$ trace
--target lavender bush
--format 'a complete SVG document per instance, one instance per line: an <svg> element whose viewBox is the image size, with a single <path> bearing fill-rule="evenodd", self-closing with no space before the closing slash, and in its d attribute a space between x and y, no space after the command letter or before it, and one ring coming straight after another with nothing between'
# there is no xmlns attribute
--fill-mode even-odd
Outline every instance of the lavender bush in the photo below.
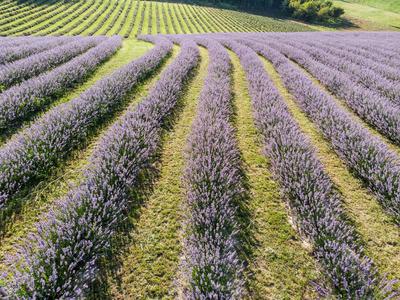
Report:
<svg viewBox="0 0 400 300"><path fill-rule="evenodd" d="M231 101L231 86L230 74L231 70L230 57L222 45L210 39L198 39L199 43L207 47L210 55L210 62L206 79L199 100L197 116L192 127L192 131L188 142L187 163L184 178L186 183L187 195L185 206L187 210L187 214L185 218L184 267L185 280L188 284L184 291L185 299L239 299L244 295L243 261L241 254L241 245L239 237L240 227L237 210L244 197L244 191L240 155L236 145L235 131L229 121L232 114Z"/></svg>
<svg viewBox="0 0 400 300"><path fill-rule="evenodd" d="M54 47L62 45L68 42L73 41L73 38L69 37L58 37L34 38L30 37L28 38L13 38L12 41L6 42L0 42L0 64L4 64L20 59L24 58L30 55L36 54ZM22 45L19 44L21 41Z"/></svg>
<svg viewBox="0 0 400 300"><path fill-rule="evenodd" d="M258 52L263 55L272 62L281 76L288 90L294 95L304 111L313 119L324 135L331 143L334 149L356 175L362 179L365 183L376 195L381 205L393 218L396 223L400 225L400 165L398 156L381 141L370 134L364 127L352 120L351 116L335 104L334 100L327 94L323 92L316 86L298 69L293 66L284 55L267 46L251 42L247 42Z"/></svg>
<svg viewBox="0 0 400 300"><path fill-rule="evenodd" d="M14 86L0 94L0 131L13 126L18 126L22 121L31 116L45 105L49 103L54 97L61 94L68 89L80 82L102 62L113 54L121 46L121 38L116 36L105 40L96 47L45 74L29 79L18 85Z"/></svg>
<svg viewBox="0 0 400 300"><path fill-rule="evenodd" d="M400 89L394 80L399 80L399 73L396 69L394 73L385 70L389 69L379 64L369 64L366 59L348 54L347 55L342 51L338 51L320 44L321 43L314 43L306 40L300 43L290 41L287 43L297 48L305 51L313 57L317 61L325 65L331 69L335 69L342 72L342 77L348 77L351 81L359 83L365 88L375 92L384 98L395 103L400 104Z"/></svg>
<svg viewBox="0 0 400 300"><path fill-rule="evenodd" d="M37 75L56 66L66 62L71 59L104 41L104 38L95 38L90 37L86 38L82 38L76 39L70 43L56 47L51 49L8 64L0 67L0 87L8 88L10 86Z"/></svg>
<svg viewBox="0 0 400 300"><path fill-rule="evenodd" d="M26 186L47 176L50 170L56 166L74 149L87 139L90 133L98 124L119 107L127 94L136 84L155 69L172 49L171 43L164 39L157 39L157 46L142 57L121 68L109 76L99 81L78 97L51 110L31 126L16 136L8 143L0 149L0 209L4 206Z"/></svg>
<svg viewBox="0 0 400 300"><path fill-rule="evenodd" d="M374 127L381 133L386 136L391 140L400 145L400 108L396 105L386 100L377 94L355 83L349 78L342 73L326 66L310 58L308 54L300 49L298 49L282 44L274 44L272 41L271 46L283 53L298 63L305 68L322 83L327 86L329 90L345 101L354 112Z"/></svg>
<svg viewBox="0 0 400 300"><path fill-rule="evenodd" d="M107 131L90 159L90 165L85 174L85 181L65 198L60 201L59 210L49 214L46 221L41 222L38 227L38 233L31 236L29 243L21 249L17 257L11 261L19 266L12 271L13 275L5 278L7 282L6 291L9 295L17 295L21 299L41 298L72 299L83 297L89 285L94 281L99 270L98 262L111 247L111 242L123 222L131 204L129 199L139 180L140 175L151 166L161 142L163 124L173 112L185 82L190 72L197 64L199 55L197 47L193 42L188 41L182 44L182 50L178 57L166 70L150 93L135 109L128 112Z"/></svg>
<svg viewBox="0 0 400 300"><path fill-rule="evenodd" d="M365 299L372 298L378 291L379 282L375 268L370 260L364 253L354 229L346 220L339 195L335 190L331 181L316 156L310 141L306 138L292 118L284 101L279 94L270 78L266 74L263 64L251 49L234 41L222 39L226 45L236 52L240 59L248 80L250 94L252 98L254 115L257 127L262 136L265 146L265 153L269 158L273 167L273 171L279 182L301 232L313 243L315 256L324 268L332 283L334 290L338 296L344 299Z"/></svg>

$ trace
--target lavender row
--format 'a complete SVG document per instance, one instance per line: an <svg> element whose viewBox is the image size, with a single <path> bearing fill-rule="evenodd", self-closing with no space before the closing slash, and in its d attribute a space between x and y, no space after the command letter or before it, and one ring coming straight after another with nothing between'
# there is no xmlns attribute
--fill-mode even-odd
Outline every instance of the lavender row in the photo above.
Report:
<svg viewBox="0 0 400 300"><path fill-rule="evenodd" d="M71 26L62 27L56 30L56 35L60 36L68 34L73 32L73 30L83 24L86 24L86 22L92 15L96 13L105 0L98 0L100 1L95 0L94 2L94 6L92 5L86 10L82 14L79 19L79 21L75 23ZM85 27L80 33L84 31L87 27ZM79 33L74 33L74 35L78 35ZM64 29L60 31L59 30L59 29ZM76 21L76 19L72 19L74 20Z"/></svg>
<svg viewBox="0 0 400 300"><path fill-rule="evenodd" d="M147 1L143 1L145 2L141 2L143 3L143 7L141 11L140 19L138 27L137 35L141 35L142 33L143 27L145 16L146 9L147 3Z"/></svg>
<svg viewBox="0 0 400 300"><path fill-rule="evenodd" d="M47 104L55 97L61 94L81 81L92 72L102 62L111 56L121 46L121 38L117 37L108 38L97 46L91 49L85 53L56 68L51 71L25 81L18 85L12 87L0 94L0 131L13 126L17 126L24 120L30 117Z"/></svg>
<svg viewBox="0 0 400 300"><path fill-rule="evenodd" d="M62 45L40 53L0 67L0 90L8 88L13 85L27 79L40 74L56 66L66 62L80 54L97 45L105 39L103 38L79 38L72 42L65 45Z"/></svg>
<svg viewBox="0 0 400 300"><path fill-rule="evenodd" d="M156 22L156 30L157 34L160 34L161 32L160 15L160 5L158 2L155 6Z"/></svg>
<svg viewBox="0 0 400 300"><path fill-rule="evenodd" d="M21 19L33 13L32 10L36 9L31 6L27 6L26 4L21 4L13 7L12 7L10 11L6 12L2 9L1 17L2 19L0 22L0 26L7 24L16 20ZM37 1L37 4L41 4L47 0L40 0L42 1Z"/></svg>
<svg viewBox="0 0 400 300"><path fill-rule="evenodd" d="M337 51L328 47L325 47L318 43L313 43L309 46L302 43L294 43L289 40L288 44L304 51L311 55L314 59L330 68L343 72L342 78L343 77L347 76L351 81L359 83L365 88L381 95L382 98L387 101L391 101L397 104L400 104L400 88L394 80L399 80L398 73L382 75L378 70L385 70L379 63L373 70L364 58L355 58L351 55L346 55L341 51ZM361 65L357 65L354 61L358 61ZM384 77L388 77L392 76L392 80ZM285 44L288 41L284 41Z"/></svg>
<svg viewBox="0 0 400 300"><path fill-rule="evenodd" d="M107 26L100 34L101 35L105 35L113 28L117 21L120 17L121 16L123 11L125 7L126 2L124 2L122 6L121 4L117 12L112 20ZM124 0L127 1L129 0Z"/></svg>
<svg viewBox="0 0 400 300"><path fill-rule="evenodd" d="M67 5L63 7L64 3L58 2L50 7L48 12L44 12L42 11L37 14L31 16L22 20L16 24L11 24L4 29L2 29L2 34L12 35L16 35L20 34L25 35L29 35L29 30L33 27L47 21L49 19L59 14L61 9L63 11L69 8L77 3L71 2L67 4ZM24 33L25 30L28 30L28 32Z"/></svg>
<svg viewBox="0 0 400 300"><path fill-rule="evenodd" d="M239 235L241 225L238 221L238 204L244 199L244 189L240 155L236 145L236 138L234 129L229 121L232 114L231 100L232 96L230 75L231 69L230 57L222 45L210 39L200 39L198 42L208 48L210 59L207 76L199 100L197 116L192 127L192 131L188 141L187 160L184 178L187 192L186 203L184 254L184 275L188 284L184 289L185 299L240 299L244 293L243 262L240 254L241 246Z"/></svg>
<svg viewBox="0 0 400 300"><path fill-rule="evenodd" d="M22 45L18 45L18 42L15 46L7 47L3 47L7 43L0 43L0 64L3 64L15 61L26 57L30 55L36 54L54 47L62 45L68 42L74 40L70 37L60 37L56 38L52 37L42 38L34 38L30 37L24 39L24 43ZM8 45L13 45L11 41Z"/></svg>
<svg viewBox="0 0 400 300"><path fill-rule="evenodd" d="M44 32L43 31L51 27L56 24L58 25L58 26L54 28L56 29L50 32L50 33L60 28L64 28L63 24L63 22L64 24L66 19L67 23L71 21L75 17L80 16L86 11L85 7L87 3L91 3L85 1L85 5L79 5L79 9L78 7L73 7L72 11L67 10L63 13L61 13L57 14L57 17L50 19L52 20L47 21L41 26L35 28L24 32L24 35L33 35L39 33L42 35L50 34L48 30ZM75 14L78 12L80 14ZM84 10L81 9L83 8Z"/></svg>
<svg viewBox="0 0 400 300"><path fill-rule="evenodd" d="M380 140L370 134L368 130L354 121L349 114L339 107L329 95L323 92L316 86L299 70L292 65L285 56L269 47L260 44L252 43L252 47L272 62L281 76L287 88L296 98L302 108L317 125L339 155L356 175L363 180L368 187L376 194L381 205L393 218L396 223L400 225L400 166L398 156L393 152Z"/></svg>
<svg viewBox="0 0 400 300"><path fill-rule="evenodd" d="M197 64L199 55L197 47L194 43L188 42L181 47L182 51L174 62L170 64L148 96L133 110L129 111L106 132L90 159L90 165L85 174L85 181L77 188L69 193L67 197L61 200L59 206L60 210L50 213L45 220L39 224L37 234L32 235L31 240L19 253L15 260L11 258L11 263L21 265L19 269L14 269L11 277L6 276L7 285L6 290L9 295L24 295L21 299L41 298L50 299L72 299L84 297L88 287L95 280L99 270L98 262L106 257L106 253L111 249L112 241L120 229L132 205L132 193L139 187L142 174L150 169L160 145L165 122L173 113L185 82L191 71Z"/></svg>
<svg viewBox="0 0 400 300"><path fill-rule="evenodd" d="M136 1L136 6L134 8L134 13L133 11L131 22L129 24L128 29L124 36L126 38L128 38L132 33L136 18L139 10L140 2L141 1Z"/></svg>
<svg viewBox="0 0 400 300"><path fill-rule="evenodd" d="M110 10L107 13L107 14L101 16L101 19L96 26L96 27L91 30L88 34L89 35L93 35L97 33L95 32L98 32L108 20L118 5L119 1L114 1L114 3ZM97 18L96 20L98 20Z"/></svg>
<svg viewBox="0 0 400 300"><path fill-rule="evenodd" d="M41 35L49 35L54 33L64 28L64 32L69 32L71 29L71 27L66 26L75 20L79 17L81 21L85 19L84 14L88 12L90 8L96 7L96 3L100 4L101 2L102 1L91 0L89 3L89 1L84 4L86 5L81 6L79 9L75 10L73 14L69 14L68 17L57 19L59 20L54 20L50 23L53 24L53 25L57 24L57 26L52 26L51 27L49 22L48 25L48 29L41 32ZM75 23L78 24L82 24L79 22ZM60 35L62 34L57 34Z"/></svg>
<svg viewBox="0 0 400 300"><path fill-rule="evenodd" d="M120 33L122 29L125 24L131 10L132 9L134 0L129 0L129 4L118 27L116 31L116 34L120 34Z"/></svg>
<svg viewBox="0 0 400 300"><path fill-rule="evenodd" d="M93 14L92 12L89 16L88 14L88 20L91 16L91 19L83 24L85 25L83 26L77 31L72 34L75 35L79 35L92 26L95 22L99 20L99 19L103 14L109 7L112 1L110 0L108 0L107 4L101 9L92 10ZM103 0L101 1L103 5Z"/></svg>
<svg viewBox="0 0 400 300"><path fill-rule="evenodd" d="M248 81L256 125L261 135L265 146L264 151L271 162L274 174L278 180L284 195L294 215L294 219L301 233L314 244L314 255L321 264L328 275L336 294L345 299L368 299L378 292L378 277L372 262L364 253L354 229L347 221L341 203L340 195L336 192L331 180L324 170L322 164L316 156L315 151L309 140L305 137L289 112L287 107L273 83L266 73L263 65L256 54L249 48L236 42L225 40L226 44L239 56Z"/></svg>
<svg viewBox="0 0 400 300"><path fill-rule="evenodd" d="M149 8L148 21L147 32L148 34L152 34L152 24L153 20L152 11L153 3L151 0L149 3Z"/></svg>
<svg viewBox="0 0 400 300"><path fill-rule="evenodd" d="M161 5L160 6L162 10L162 19L163 17L164 27L167 34L171 33L171 31L169 27L168 21L168 17L166 11L164 2L163 2L159 4Z"/></svg>
<svg viewBox="0 0 400 300"><path fill-rule="evenodd" d="M353 47L347 43L349 43L347 40L345 45L340 44L331 42L327 41L329 42L324 42L324 48L329 48L339 54L339 56L342 51L343 55L349 56L358 64L362 65L368 62L368 67L389 79L396 81L396 80L400 80L400 71L395 68L400 66L394 62L394 58L390 58L374 54L372 47L367 51L358 47Z"/></svg>
<svg viewBox="0 0 400 300"><path fill-rule="evenodd" d="M299 49L283 44L275 44L271 42L271 46L283 53L303 67L328 88L329 90L340 98L346 101L347 105L358 115L368 123L377 129L381 133L400 146L400 109L394 104L389 102L375 93L355 83L341 72L332 69L310 58L308 53Z"/></svg>
<svg viewBox="0 0 400 300"><path fill-rule="evenodd" d="M79 96L69 102L60 105L51 110L31 126L16 136L0 150L0 207L4 206L10 201L24 188L45 178L47 174L75 149L87 139L92 131L104 120L119 108L129 91L145 77L149 75L162 61L171 50L171 44L167 41L162 41L157 46L142 57L121 68L109 76L99 81ZM119 39L113 42L119 43Z"/></svg>
<svg viewBox="0 0 400 300"><path fill-rule="evenodd" d="M30 37L8 37L0 36L0 49L3 50L6 48L10 47L14 47L23 46L23 45L32 41L32 38ZM38 40L42 38L36 38Z"/></svg>

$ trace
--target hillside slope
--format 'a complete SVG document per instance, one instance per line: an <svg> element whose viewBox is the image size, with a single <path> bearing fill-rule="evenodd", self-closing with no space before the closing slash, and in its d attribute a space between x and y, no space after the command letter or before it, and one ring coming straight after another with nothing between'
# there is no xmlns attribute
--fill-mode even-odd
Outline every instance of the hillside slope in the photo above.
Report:
<svg viewBox="0 0 400 300"><path fill-rule="evenodd" d="M345 9L344 17L348 19L361 29L364 30L399 30L400 28L400 1L386 1L388 2L372 0L347 0L343 1L334 1L335 4Z"/></svg>
<svg viewBox="0 0 400 300"><path fill-rule="evenodd" d="M397 13L400 13L400 1L396 0L345 0L345 2L362 4L365 5L385 10L390 11Z"/></svg>

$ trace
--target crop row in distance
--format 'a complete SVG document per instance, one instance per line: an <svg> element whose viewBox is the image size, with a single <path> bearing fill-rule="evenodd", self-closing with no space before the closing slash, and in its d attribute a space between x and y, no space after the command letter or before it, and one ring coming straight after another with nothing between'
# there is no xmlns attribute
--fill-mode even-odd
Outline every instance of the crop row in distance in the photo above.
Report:
<svg viewBox="0 0 400 300"><path fill-rule="evenodd" d="M102 278L111 257L118 257L119 238L125 235L130 218L140 220L141 193L157 193L157 170L163 162L159 155L183 112L187 114L185 103L185 86L190 86L199 64L204 68L204 48L208 53L208 72L197 98L199 105L191 105L193 122L186 137L188 146L172 150L183 154L183 166L171 175L183 180L181 190L172 194L179 205L174 207L179 213L154 212L155 224L174 215L184 235L166 232L163 238L180 246L180 250L158 254L167 257L176 272L159 273L163 265L147 266L152 272L129 274L137 266L127 266L121 276L122 283L130 277L158 281L157 297L180 294L187 298L213 297L242 298L248 294L262 296L272 277L283 290L269 290L265 297L300 296L301 291L359 299L385 297L396 291L390 286L400 275L399 217L400 148L396 135L398 100L393 92L399 84L399 75L393 65L400 64L398 35L394 33L234 33L183 36L165 35L140 37L155 44L151 50L97 82L77 97L57 106L57 98L85 80L105 60L118 56L121 39L117 37L1 37L0 44L3 55L0 67L3 90L0 96L3 143L0 148L0 167L2 246L1 268L5 275L0 282L5 293L28 298L35 294L48 298L71 297L102 292L94 282ZM238 72L241 67L248 84L249 105L253 107L254 132L259 136L258 153L270 162L259 165L275 179L283 198L276 191L275 200L282 201L280 213L286 216L278 227L287 226L294 234L275 248L272 256L259 255L271 251L268 244L251 240L259 228L250 225L272 226L274 220L260 218L255 211L273 204L268 201L251 204L258 189L246 181L252 176L241 154L248 151L235 133L241 125L237 119L245 108L234 104L239 101L235 81L228 75ZM46 199L51 206L35 213L42 221L25 223L30 229L15 240L9 238L13 233L13 221L22 226L26 209L37 204L36 196L28 201L31 191L49 183L52 174L78 151L84 151L85 163L78 182L68 187L63 196ZM301 275L282 274L271 266L275 260L282 262L281 269L302 268L298 252L286 260L281 258L280 250L294 248L293 240L303 241L304 255L312 262ZM140 86L162 69L146 95L139 92ZM364 75L372 69L381 80L373 86ZM377 122L373 115L392 116L392 122ZM299 289L284 290L301 276ZM274 243L275 236L267 230L264 234ZM266 265L258 269L260 259L270 260ZM140 93L143 99L131 100L135 93ZM326 74L333 72L335 81L331 82ZM329 55L319 55L318 49L325 49ZM128 284L122 293L131 294ZM155 232L161 232L168 229L161 226ZM77 49L74 43L80 43L83 49ZM30 63L35 72L25 68ZM333 65L335 59L345 63ZM349 180L341 178L346 171ZM366 199L358 195L370 194Z"/></svg>
<svg viewBox="0 0 400 300"><path fill-rule="evenodd" d="M311 30L307 27L290 21L268 18L229 10L189 4L149 1L124 0L120 1L114 0L98 0L65 2L45 0L28 4L24 2L10 1L11 8L0 11L0 35L6 36L11 35L117 35L132 37L142 34L154 34L159 33L164 34L222 32L248 32L271 31L298 31Z"/></svg>

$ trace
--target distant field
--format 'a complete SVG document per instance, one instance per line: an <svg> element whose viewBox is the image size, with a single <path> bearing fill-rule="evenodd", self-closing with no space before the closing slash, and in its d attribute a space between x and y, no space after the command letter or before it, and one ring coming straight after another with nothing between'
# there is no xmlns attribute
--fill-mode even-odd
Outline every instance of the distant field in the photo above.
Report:
<svg viewBox="0 0 400 300"><path fill-rule="evenodd" d="M184 4L152 1L120 0L100 0L56 1L52 0L38 1L23 1L3 1L0 5L0 36L25 35L121 35L125 37L134 37L140 34L153 34L160 33L165 34L188 33L225 32L293 31L300 31L311 30L307 26L295 23L291 21L259 16L230 10Z"/></svg>

